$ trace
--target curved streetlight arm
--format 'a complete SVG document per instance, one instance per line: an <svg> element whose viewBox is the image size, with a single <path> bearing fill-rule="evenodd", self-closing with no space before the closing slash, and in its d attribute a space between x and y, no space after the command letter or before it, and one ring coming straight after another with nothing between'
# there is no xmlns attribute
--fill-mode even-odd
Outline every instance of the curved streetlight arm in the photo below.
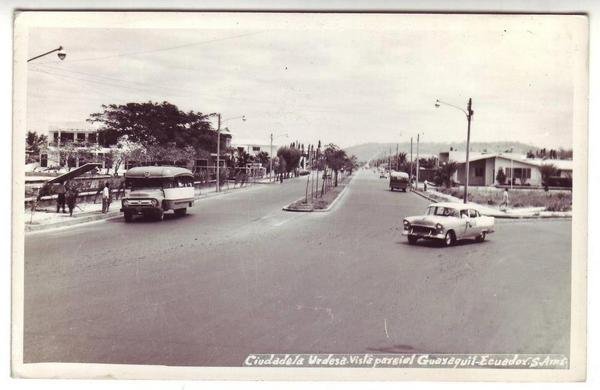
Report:
<svg viewBox="0 0 600 390"><path fill-rule="evenodd" d="M232 120L237 119L241 119L242 121L246 121L246 119L245 115L241 115L241 116L232 117L224 119L221 122L223 123Z"/></svg>
<svg viewBox="0 0 600 390"><path fill-rule="evenodd" d="M63 48L62 46L57 47L59 48L54 49L39 55L31 58L26 61L29 62L55 52L59 52L59 59L63 60L66 56L66 54L62 52Z"/></svg>
<svg viewBox="0 0 600 390"><path fill-rule="evenodd" d="M441 104L454 108L461 111L462 112L468 117L469 115L466 110L465 110L462 108L457 106L440 100L441 99L436 99L435 107L440 107Z"/></svg>

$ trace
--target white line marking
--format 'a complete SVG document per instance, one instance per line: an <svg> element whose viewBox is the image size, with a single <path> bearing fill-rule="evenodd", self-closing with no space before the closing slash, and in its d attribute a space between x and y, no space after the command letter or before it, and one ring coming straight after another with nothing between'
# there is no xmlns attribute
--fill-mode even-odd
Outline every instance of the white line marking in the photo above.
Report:
<svg viewBox="0 0 600 390"><path fill-rule="evenodd" d="M384 327L385 333L387 338L389 339L389 336L387 326L387 321L388 320L384 319Z"/></svg>

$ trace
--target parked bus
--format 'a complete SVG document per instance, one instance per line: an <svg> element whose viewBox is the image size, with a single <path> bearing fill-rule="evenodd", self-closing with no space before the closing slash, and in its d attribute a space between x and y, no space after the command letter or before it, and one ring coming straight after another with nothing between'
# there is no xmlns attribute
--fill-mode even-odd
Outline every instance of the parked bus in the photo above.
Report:
<svg viewBox="0 0 600 390"><path fill-rule="evenodd" d="M390 174L390 190L393 191L397 189L400 189L405 192L409 184L409 176L407 173L403 172L392 171Z"/></svg>
<svg viewBox="0 0 600 390"><path fill-rule="evenodd" d="M135 167L128 170L125 174L125 195L122 201L122 210L126 222L131 222L136 215L142 215L162 220L166 211L173 210L175 215L182 216L186 214L187 208L192 206L194 201L194 180L192 172L185 168L170 166L150 166L146 167Z"/></svg>

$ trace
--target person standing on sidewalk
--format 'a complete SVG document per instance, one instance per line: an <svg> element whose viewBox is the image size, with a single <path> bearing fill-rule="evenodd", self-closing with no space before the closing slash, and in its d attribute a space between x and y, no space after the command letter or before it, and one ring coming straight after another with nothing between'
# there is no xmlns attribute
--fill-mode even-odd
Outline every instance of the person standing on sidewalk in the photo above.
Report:
<svg viewBox="0 0 600 390"><path fill-rule="evenodd" d="M111 199L110 200L111 193L110 189L109 184L110 183L106 182L102 191L102 213L106 213L109 211L109 207Z"/></svg>
<svg viewBox="0 0 600 390"><path fill-rule="evenodd" d="M506 211L507 206L508 208L509 201L508 188L505 188L503 194L503 198L501 203L500 204L500 209Z"/></svg>
<svg viewBox="0 0 600 390"><path fill-rule="evenodd" d="M69 213L71 217L73 215L73 212L74 208L75 210L78 193L77 188L74 186L68 189L66 193L66 202L69 209Z"/></svg>
<svg viewBox="0 0 600 390"><path fill-rule="evenodd" d="M56 212L59 213L61 208L63 213L66 213L65 208L65 200L66 188L64 184L63 183L59 183L57 187L55 193L56 191L57 197Z"/></svg>

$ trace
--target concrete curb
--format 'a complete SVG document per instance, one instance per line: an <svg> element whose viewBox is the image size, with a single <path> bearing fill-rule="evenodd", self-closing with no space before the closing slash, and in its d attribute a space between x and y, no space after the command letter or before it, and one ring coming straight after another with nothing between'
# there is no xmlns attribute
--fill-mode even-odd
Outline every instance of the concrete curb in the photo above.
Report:
<svg viewBox="0 0 600 390"><path fill-rule="evenodd" d="M564 215L558 214L560 215L554 214L547 215L531 214L521 215L499 214L484 214L488 216L493 216L494 218L505 219L536 219L559 218L572 218L572 215ZM410 191L424 198L429 200L434 203L438 203L439 201L422 193L417 191L412 190Z"/></svg>
<svg viewBox="0 0 600 390"><path fill-rule="evenodd" d="M316 209L312 208L303 210L304 209L296 209L290 208L290 205L295 203L304 199L304 197L300 198L297 200L282 208L283 211L294 212L329 212L333 207L336 204L346 191L355 176L352 176L349 181L345 184L344 188L338 194L334 200L324 209Z"/></svg>
<svg viewBox="0 0 600 390"><path fill-rule="evenodd" d="M420 192L412 190L409 191L431 201L434 203L438 203L439 201Z"/></svg>
<svg viewBox="0 0 600 390"><path fill-rule="evenodd" d="M101 214L103 213L88 215L88 216L77 217L63 221L45 224L33 225L25 224L25 232L34 232L48 230L62 227L66 227L90 222L104 220L113 219L121 217L122 213L119 211L114 211L105 214Z"/></svg>

